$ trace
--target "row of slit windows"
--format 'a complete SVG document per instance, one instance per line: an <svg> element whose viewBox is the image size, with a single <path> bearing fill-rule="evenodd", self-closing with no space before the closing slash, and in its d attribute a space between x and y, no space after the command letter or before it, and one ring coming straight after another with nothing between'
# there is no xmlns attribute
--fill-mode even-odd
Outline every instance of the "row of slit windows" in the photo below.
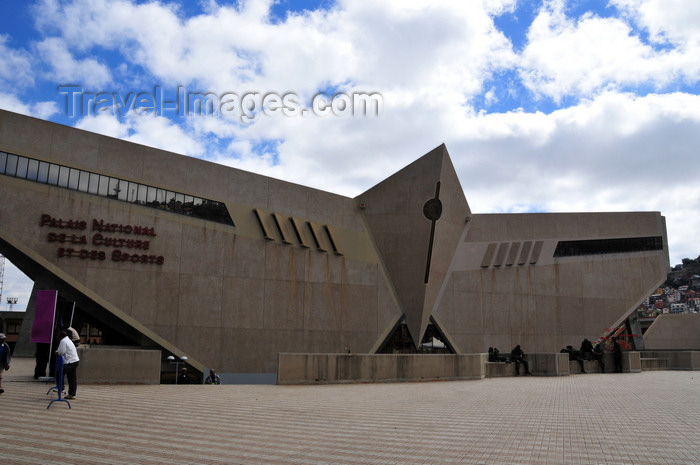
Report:
<svg viewBox="0 0 700 465"><path fill-rule="evenodd" d="M230 225L234 225L226 207L223 203L112 177L8 153L0 152L0 174L56 186L149 207Z"/></svg>
<svg viewBox="0 0 700 465"><path fill-rule="evenodd" d="M648 251L663 250L663 240L661 236L654 236L650 237L624 238L587 240L565 241L559 241L554 253L554 257L559 257L621 253L626 253Z"/></svg>

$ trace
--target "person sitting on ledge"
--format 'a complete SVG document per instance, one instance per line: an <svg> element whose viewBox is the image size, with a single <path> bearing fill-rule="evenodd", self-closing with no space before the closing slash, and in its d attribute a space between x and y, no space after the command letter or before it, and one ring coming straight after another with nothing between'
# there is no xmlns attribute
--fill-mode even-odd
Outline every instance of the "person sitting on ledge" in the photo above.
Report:
<svg viewBox="0 0 700 465"><path fill-rule="evenodd" d="M496 357L496 361L501 362L505 362L510 363L510 361L507 357L500 355L500 352L498 348L496 347L494 347L494 352Z"/></svg>
<svg viewBox="0 0 700 465"><path fill-rule="evenodd" d="M500 351L497 347L493 347L492 349L490 346L489 351L489 361L498 362L509 362L506 357L500 355Z"/></svg>
<svg viewBox="0 0 700 465"><path fill-rule="evenodd" d="M493 347L489 347L488 350L488 362L496 362L496 356L494 352L494 348Z"/></svg>
<svg viewBox="0 0 700 465"><path fill-rule="evenodd" d="M604 354L603 348L602 347L600 343L596 344L596 345L593 350L593 355L594 359L598 361L601 373L604 373L605 367L603 358Z"/></svg>
<svg viewBox="0 0 700 465"><path fill-rule="evenodd" d="M593 345L591 341L586 338L585 337L581 344L580 349L581 355L584 360L593 360Z"/></svg>
<svg viewBox="0 0 700 465"><path fill-rule="evenodd" d="M529 368L528 360L524 359L524 353L520 345L516 345L512 350L510 355L511 357L511 362L514 362L516 365L516 376L520 376L520 364L523 364L525 369L525 375L531 375Z"/></svg>
<svg viewBox="0 0 700 465"><path fill-rule="evenodd" d="M576 361L580 364L581 373L586 373L584 366L584 361L582 357L580 352L574 349L572 345L568 345L559 352L564 353L568 353L569 359L571 361Z"/></svg>

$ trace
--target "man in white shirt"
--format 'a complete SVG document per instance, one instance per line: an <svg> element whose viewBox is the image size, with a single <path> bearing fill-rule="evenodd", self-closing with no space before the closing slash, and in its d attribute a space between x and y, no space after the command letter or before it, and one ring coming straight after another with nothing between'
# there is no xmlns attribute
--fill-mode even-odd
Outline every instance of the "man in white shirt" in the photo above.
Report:
<svg viewBox="0 0 700 465"><path fill-rule="evenodd" d="M79 359L75 345L72 341L70 335L65 331L60 331L61 339L57 349L56 354L64 357L63 375L68 379L68 394L63 398L68 399L74 399L77 391L77 368L79 363Z"/></svg>

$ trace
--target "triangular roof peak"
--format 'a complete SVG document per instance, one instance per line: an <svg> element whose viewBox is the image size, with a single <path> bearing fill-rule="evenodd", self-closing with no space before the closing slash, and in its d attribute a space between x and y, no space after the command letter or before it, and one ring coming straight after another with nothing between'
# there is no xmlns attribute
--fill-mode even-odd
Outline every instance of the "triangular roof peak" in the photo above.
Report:
<svg viewBox="0 0 700 465"><path fill-rule="evenodd" d="M409 330L417 348L429 322L431 314L441 298L449 267L457 246L466 233L470 209L444 142L420 158L357 197L356 202L365 205L361 211L378 251Z"/></svg>

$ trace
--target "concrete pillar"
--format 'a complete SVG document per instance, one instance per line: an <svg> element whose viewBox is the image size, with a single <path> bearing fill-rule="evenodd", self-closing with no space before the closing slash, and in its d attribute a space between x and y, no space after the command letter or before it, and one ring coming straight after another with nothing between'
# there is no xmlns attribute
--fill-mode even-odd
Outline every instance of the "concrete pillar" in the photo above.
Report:
<svg viewBox="0 0 700 465"><path fill-rule="evenodd" d="M644 344L644 340L642 336L642 331L636 310L628 318L627 323L627 327L629 331L633 336L635 350L641 351L645 349Z"/></svg>

